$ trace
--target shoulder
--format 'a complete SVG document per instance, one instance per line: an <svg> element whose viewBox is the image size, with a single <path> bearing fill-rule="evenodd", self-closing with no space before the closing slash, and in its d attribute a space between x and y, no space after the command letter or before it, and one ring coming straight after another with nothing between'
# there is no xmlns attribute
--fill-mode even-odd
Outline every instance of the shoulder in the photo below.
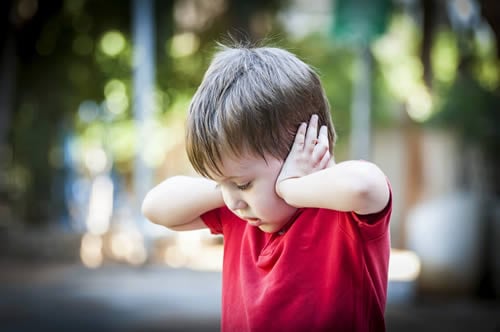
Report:
<svg viewBox="0 0 500 332"><path fill-rule="evenodd" d="M200 216L202 220L210 230L214 234L223 234L227 233L228 229L234 227L245 226L245 222L239 218L233 213L225 206L224 206L209 211Z"/></svg>
<svg viewBox="0 0 500 332"><path fill-rule="evenodd" d="M319 208L303 208L300 216L297 221L301 225L301 232L323 237L336 236L343 234L352 239L357 239L370 240L389 233L389 224L392 211L392 195L385 207L380 212L363 215L350 211L342 211Z"/></svg>

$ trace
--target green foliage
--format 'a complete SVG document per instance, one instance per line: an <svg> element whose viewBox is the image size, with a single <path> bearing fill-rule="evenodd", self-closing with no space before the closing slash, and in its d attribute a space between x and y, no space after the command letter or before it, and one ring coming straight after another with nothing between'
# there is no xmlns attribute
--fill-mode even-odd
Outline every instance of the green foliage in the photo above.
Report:
<svg viewBox="0 0 500 332"><path fill-rule="evenodd" d="M497 124L500 123L500 105L499 84L500 66L496 57L496 48L492 37L479 39L466 36L457 36L447 29L441 29L438 33L433 49L433 68L435 72L435 87L436 95L435 116L430 120L429 125L447 128L454 130L462 142L477 145L488 154L497 154L500 142L500 130Z"/></svg>
<svg viewBox="0 0 500 332"><path fill-rule="evenodd" d="M53 3L49 11L45 2L39 2L41 15L36 18L37 25L27 27L28 32L16 35L21 49L19 53L18 88L9 141L12 148L12 163L9 173L12 177L12 196L19 218L35 223L44 222L59 212L60 204L51 205L46 202L62 202L62 188L54 188L54 179L64 176L66 171L61 154L64 134L75 135L75 142L71 146L71 155L79 170L83 169L87 151L102 149L113 159L113 168L126 178L130 176L135 158L141 152L153 168L162 165L166 151L175 150L183 136L180 128L191 97L200 82L217 42L226 39L228 32L238 35L238 31L248 29L253 18L270 18L270 42L293 52L316 69L320 75L332 108L332 114L339 139L337 150L343 151L350 131L350 114L355 65L353 51L342 47L327 34L316 33L299 40L290 38L276 20L276 12L286 4L284 0L229 1L226 8L214 8L215 2L202 2L209 7L199 13L204 19L187 28L175 19L182 1L155 1L156 39L156 88L154 98L154 115L147 127L152 143L144 147L137 146L138 129L133 119L131 1L67 0ZM480 142L500 140L494 124L499 122L493 94L481 88L487 86L491 92L498 83L498 71L492 74L492 68L498 68L498 62L491 57L491 48L480 48L488 60L477 62L475 72L480 81L458 81L451 90L458 57L454 33L445 32L438 35L433 57L438 87L438 100L446 100L442 108L435 107L443 123L454 124L465 135L471 135ZM400 103L404 103L423 86L418 44L419 29L402 16L393 15L388 31L374 47L372 97L374 126L390 126L397 118Z"/></svg>
<svg viewBox="0 0 500 332"><path fill-rule="evenodd" d="M482 87L474 77L473 77L466 72L461 74L448 91L436 115L432 120L430 124L450 128L456 131L460 138L465 142L479 145L486 149L491 149L491 152L497 153L500 146L500 131L498 125L500 122L500 99L497 94Z"/></svg>
<svg viewBox="0 0 500 332"><path fill-rule="evenodd" d="M250 22L242 18L261 11L274 12L283 1L230 1L228 10L213 7L219 2L204 2L205 10L198 11L198 15L216 14L198 28L192 29L192 35L196 40L196 49L188 54L172 48L173 39L182 29L174 21L174 4L181 6L183 1L155 1L156 59L157 86L154 98L156 115L148 126L157 135L153 137L154 142L146 147L137 147L137 128L132 119L132 68L131 1L72 0L68 1L39 2L37 14L21 30L14 32L19 46L18 86L9 137L12 154L8 172L14 176L9 189L15 216L29 223L43 223L58 215L60 204L54 203L63 201L63 187L54 187L54 180L68 172L61 160L63 137L69 133L76 139L71 146L71 161L76 162L77 170L83 170L86 152L101 148L112 157L116 170L126 177L130 174L136 154L144 152L147 160L157 167L164 150L182 134L168 124L170 114L175 114L179 118L183 116L190 98L200 81L214 47L214 40L219 40L234 22Z"/></svg>
<svg viewBox="0 0 500 332"><path fill-rule="evenodd" d="M321 79L331 106L333 121L340 139L342 140L349 134L350 122L350 106L352 91L352 54L348 49L334 47L324 35L315 34L298 41L286 41L282 46L298 55L301 59L316 69L319 74Z"/></svg>

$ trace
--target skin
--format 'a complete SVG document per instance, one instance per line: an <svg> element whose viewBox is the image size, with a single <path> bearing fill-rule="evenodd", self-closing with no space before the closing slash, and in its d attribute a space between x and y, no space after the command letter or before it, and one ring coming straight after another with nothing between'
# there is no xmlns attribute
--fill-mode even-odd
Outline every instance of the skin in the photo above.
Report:
<svg viewBox="0 0 500 332"><path fill-rule="evenodd" d="M297 208L288 204L280 197L276 193L275 188L275 184L281 169L283 162L268 155L265 160L261 157L250 156L238 159L223 158L223 165L222 170L223 174L229 174L225 177L214 177L221 192L223 200L227 207L234 213L241 218L247 221L251 225L257 227L266 232L275 232L280 230L292 216L296 212Z"/></svg>
<svg viewBox="0 0 500 332"><path fill-rule="evenodd" d="M381 211L386 205L389 199L389 191L385 175L377 166L369 162L353 160L334 164L329 152L327 127L318 128L318 117L313 115L308 124L304 123L298 128L295 140L289 154L285 160L280 160L267 155L265 159L260 156L249 154L237 159L226 156L222 159L221 170L225 177L213 176L214 180L197 177L177 176L167 179L152 189L145 197L142 207L143 214L152 222L163 225L173 230L191 230L207 228L200 217L203 213L225 205L233 212L252 226L259 227L262 231L271 233L279 231L295 213L297 208L308 207L323 208L342 211L353 211L359 214L369 214Z"/></svg>

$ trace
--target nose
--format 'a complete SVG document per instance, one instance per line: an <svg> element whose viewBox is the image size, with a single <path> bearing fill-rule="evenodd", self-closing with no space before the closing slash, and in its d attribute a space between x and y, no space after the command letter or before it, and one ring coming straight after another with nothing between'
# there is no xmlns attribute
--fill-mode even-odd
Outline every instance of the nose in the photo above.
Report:
<svg viewBox="0 0 500 332"><path fill-rule="evenodd" d="M226 205L230 210L235 211L243 209L247 207L247 205L245 201L241 198L241 196L234 192L230 191L223 191L223 199Z"/></svg>

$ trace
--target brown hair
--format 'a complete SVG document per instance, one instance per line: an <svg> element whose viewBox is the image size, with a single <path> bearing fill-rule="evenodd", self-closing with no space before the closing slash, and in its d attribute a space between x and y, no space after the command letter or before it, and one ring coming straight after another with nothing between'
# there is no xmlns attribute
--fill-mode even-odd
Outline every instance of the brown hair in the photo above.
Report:
<svg viewBox="0 0 500 332"><path fill-rule="evenodd" d="M289 152L299 125L303 122L308 122L312 114L319 114L319 125L326 125L328 129L330 153L335 142L335 133L331 117L329 104L319 78L313 69L290 52L279 48L267 47L236 46L232 47L221 45L221 49L215 55L203 79L190 104L187 125L186 148L189 159L195 170L203 176L210 177L209 173L222 175L219 168L223 156L239 157L244 153L251 153L264 157L267 153L278 159L285 159Z"/></svg>

